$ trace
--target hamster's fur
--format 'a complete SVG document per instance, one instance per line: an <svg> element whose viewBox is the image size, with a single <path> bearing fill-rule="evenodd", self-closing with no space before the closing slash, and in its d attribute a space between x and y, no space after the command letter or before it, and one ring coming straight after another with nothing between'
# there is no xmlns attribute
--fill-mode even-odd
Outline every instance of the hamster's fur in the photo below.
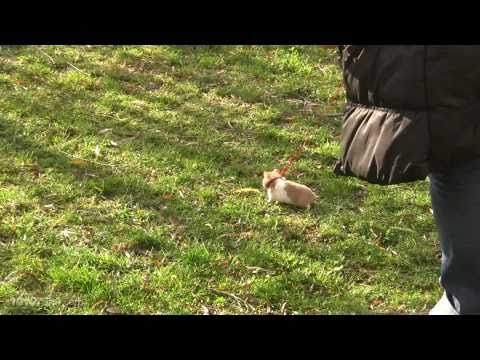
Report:
<svg viewBox="0 0 480 360"><path fill-rule="evenodd" d="M318 197L311 189L304 185L292 181L286 180L279 172L277 168L272 171L264 173L262 184L267 191L268 202L275 201L292 205L304 208L309 208Z"/></svg>

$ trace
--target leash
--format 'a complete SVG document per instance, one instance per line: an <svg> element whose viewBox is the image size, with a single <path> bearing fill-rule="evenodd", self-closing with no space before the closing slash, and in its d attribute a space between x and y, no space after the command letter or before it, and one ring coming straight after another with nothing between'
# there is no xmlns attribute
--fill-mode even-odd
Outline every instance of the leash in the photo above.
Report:
<svg viewBox="0 0 480 360"><path fill-rule="evenodd" d="M264 187L268 188L277 180L285 176L285 175L289 170L292 165L298 160L305 150L305 147L307 143L307 140L300 145L299 145L295 151L289 158L286 165L278 171L279 175L270 180Z"/></svg>
<svg viewBox="0 0 480 360"><path fill-rule="evenodd" d="M298 160L305 150L305 148L307 141L305 141L299 146L298 146L296 150L288 160L286 165L282 168L279 171L279 175L280 174L282 178L289 170L292 165Z"/></svg>

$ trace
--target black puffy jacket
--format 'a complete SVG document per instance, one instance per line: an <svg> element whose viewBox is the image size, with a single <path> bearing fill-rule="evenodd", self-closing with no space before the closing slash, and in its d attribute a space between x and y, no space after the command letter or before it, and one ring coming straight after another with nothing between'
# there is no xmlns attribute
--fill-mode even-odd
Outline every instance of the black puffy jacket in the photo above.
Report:
<svg viewBox="0 0 480 360"><path fill-rule="evenodd" d="M340 47L342 65L347 98L347 105L342 133L341 156L335 167L335 174L358 177L371 183L386 185L422 180L431 172L447 172L456 166L480 156L480 46L359 46L349 45Z"/></svg>

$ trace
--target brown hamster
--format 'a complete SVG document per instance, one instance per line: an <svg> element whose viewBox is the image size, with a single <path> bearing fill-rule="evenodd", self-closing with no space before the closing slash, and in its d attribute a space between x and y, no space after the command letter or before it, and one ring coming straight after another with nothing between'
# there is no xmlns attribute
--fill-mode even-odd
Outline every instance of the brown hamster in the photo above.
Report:
<svg viewBox="0 0 480 360"><path fill-rule="evenodd" d="M267 190L268 202L275 201L305 208L309 208L311 205L318 197L311 189L304 185L299 184L295 182L287 180L280 173L278 169L269 172L265 172L264 171L262 185Z"/></svg>

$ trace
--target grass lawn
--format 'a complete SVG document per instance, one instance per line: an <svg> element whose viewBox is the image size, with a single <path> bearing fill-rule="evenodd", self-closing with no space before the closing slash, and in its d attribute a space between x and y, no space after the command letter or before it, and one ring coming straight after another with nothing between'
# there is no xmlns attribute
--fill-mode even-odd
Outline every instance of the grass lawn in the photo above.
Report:
<svg viewBox="0 0 480 360"><path fill-rule="evenodd" d="M339 150L340 118L327 115L340 113L344 105L344 92L336 52L313 46L2 46L0 58L0 314L339 314L426 313L442 293L438 285L440 253L430 208L427 182L383 187L333 175L331 169ZM320 198L310 211L267 202L261 186L261 172L284 165L289 155L307 138L311 143L288 177L312 187Z"/></svg>

